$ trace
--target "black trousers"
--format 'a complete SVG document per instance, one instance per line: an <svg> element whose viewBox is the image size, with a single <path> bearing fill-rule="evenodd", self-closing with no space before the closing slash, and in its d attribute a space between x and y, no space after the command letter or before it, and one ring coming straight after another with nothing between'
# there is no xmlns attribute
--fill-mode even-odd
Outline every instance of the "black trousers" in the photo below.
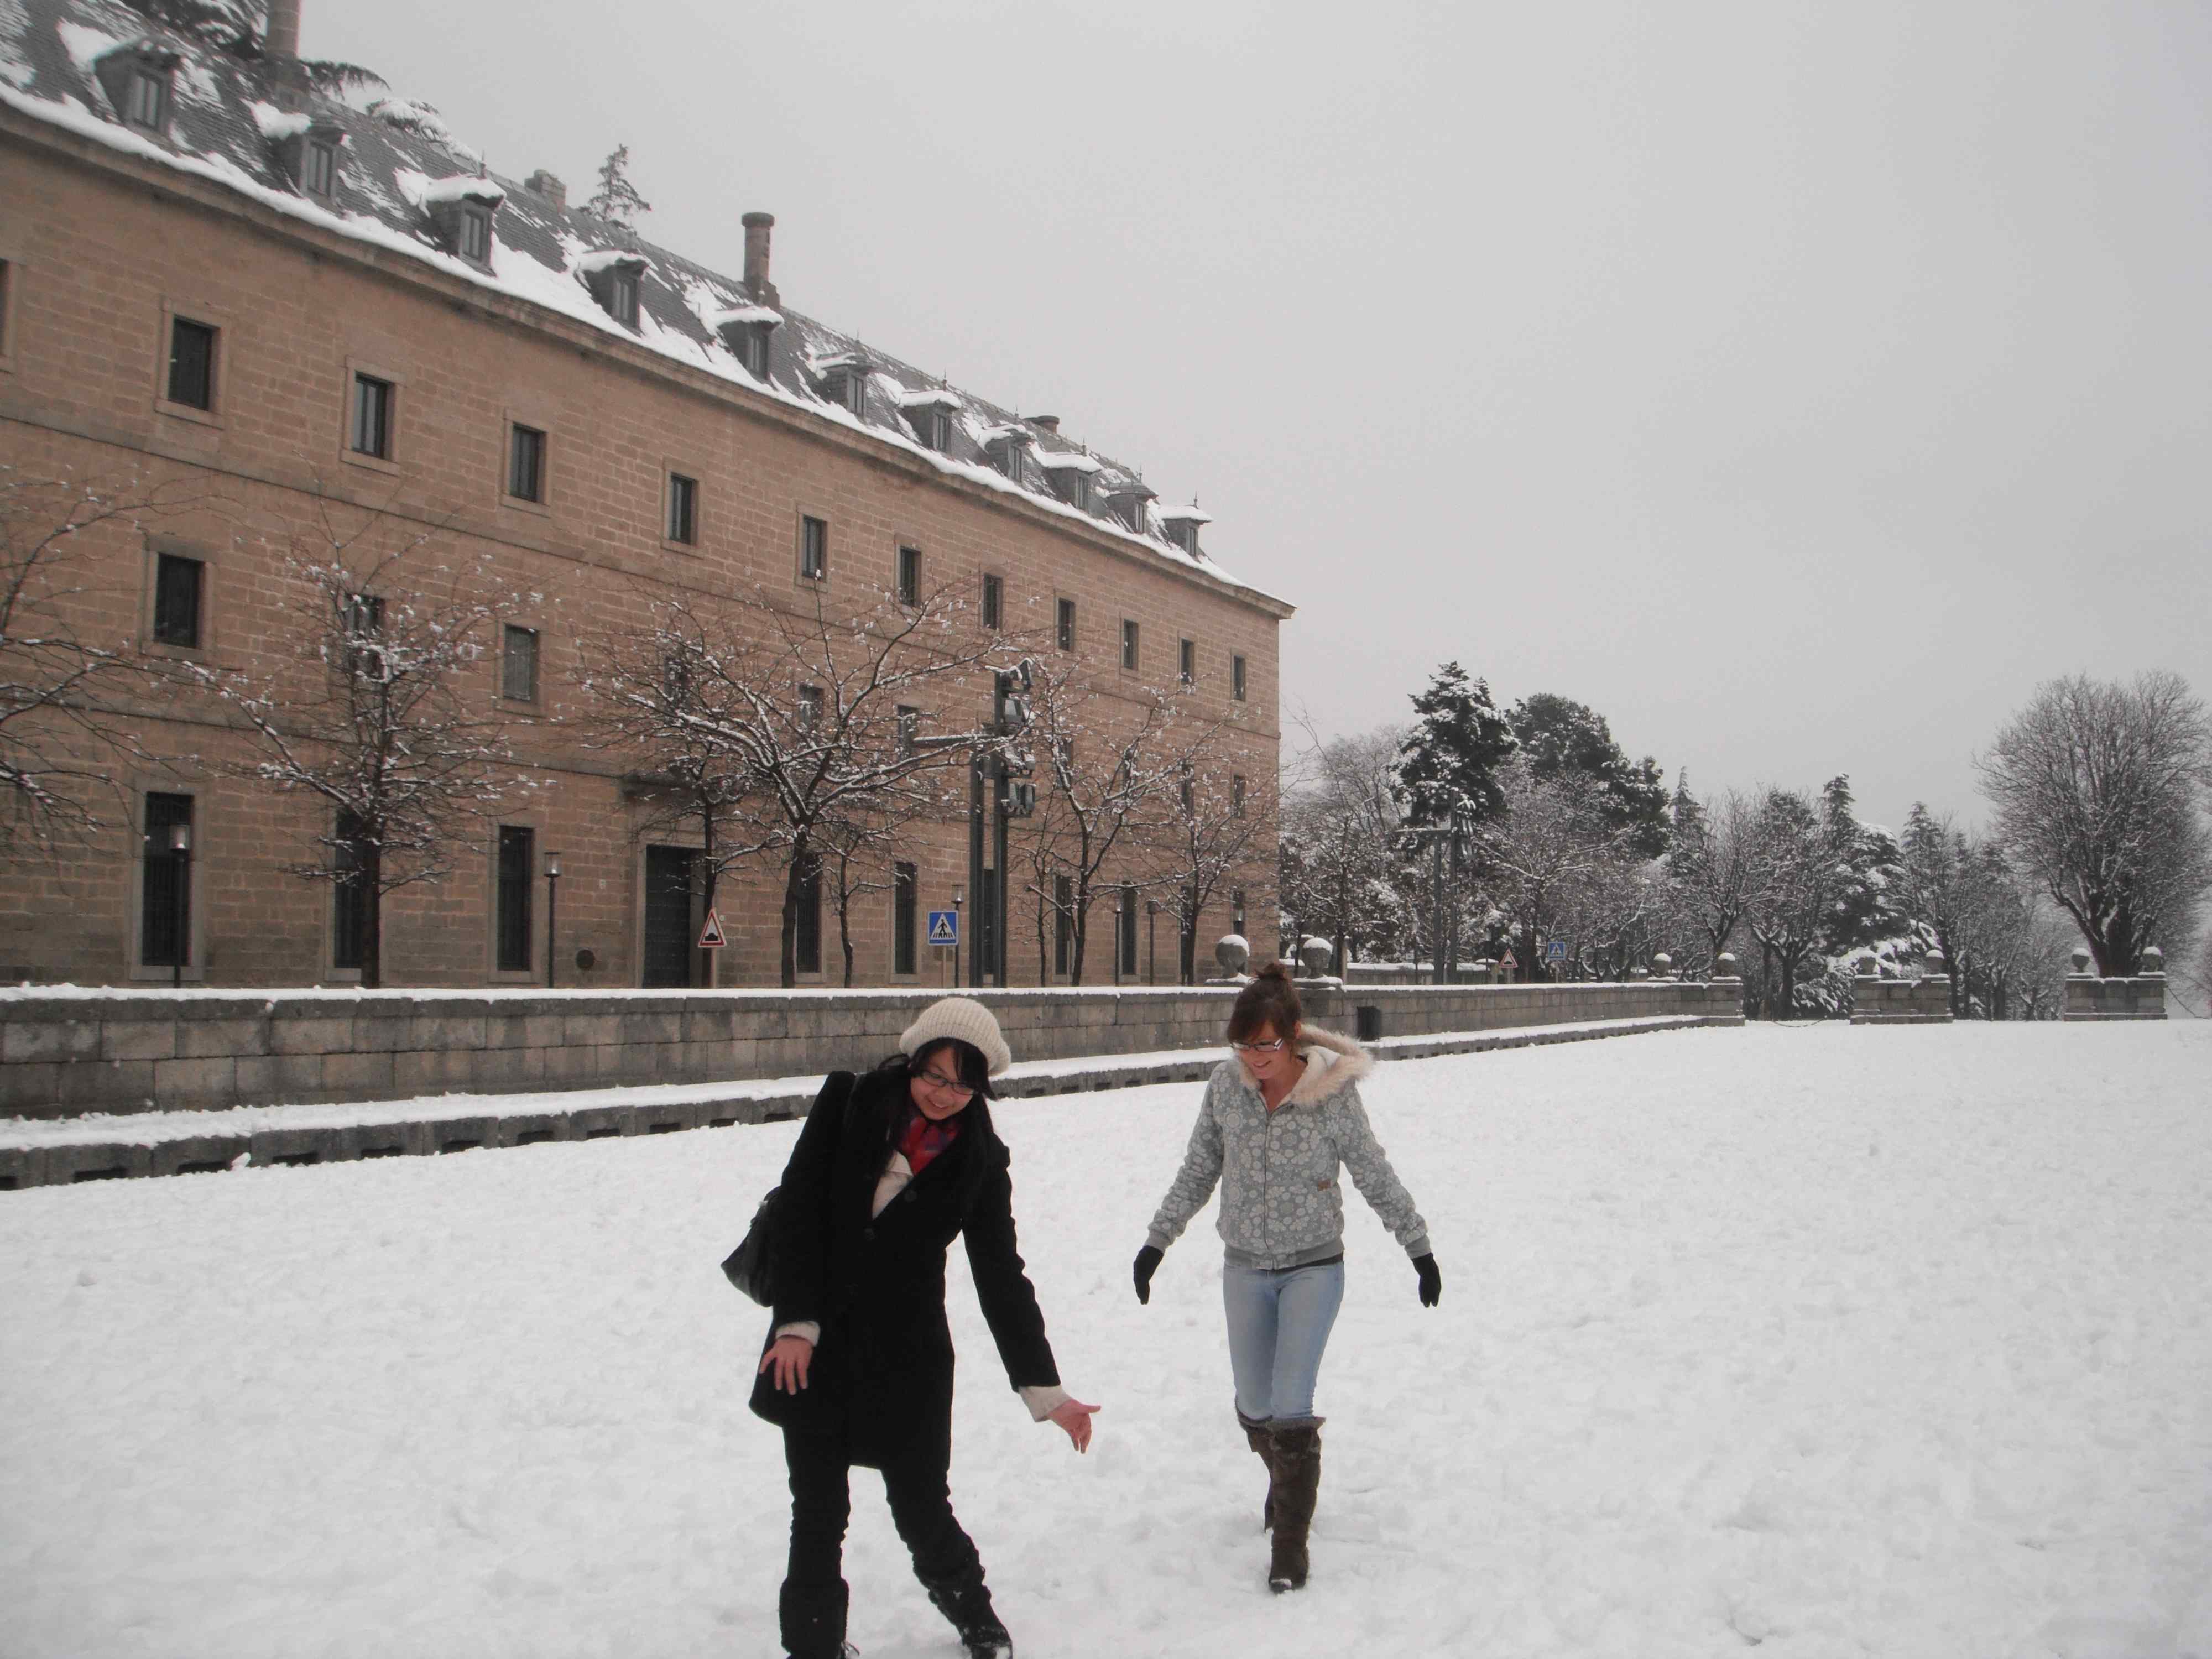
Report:
<svg viewBox="0 0 2212 1659"><path fill-rule="evenodd" d="M786 1587L800 1594L842 1590L842 1547L850 1514L849 1457L841 1439L786 1429L785 1443L793 1513ZM975 1546L953 1515L950 1501L947 1464L941 1448L925 1444L915 1454L886 1464L882 1471L895 1528L909 1551L916 1577L928 1588L981 1579L981 1566Z"/></svg>

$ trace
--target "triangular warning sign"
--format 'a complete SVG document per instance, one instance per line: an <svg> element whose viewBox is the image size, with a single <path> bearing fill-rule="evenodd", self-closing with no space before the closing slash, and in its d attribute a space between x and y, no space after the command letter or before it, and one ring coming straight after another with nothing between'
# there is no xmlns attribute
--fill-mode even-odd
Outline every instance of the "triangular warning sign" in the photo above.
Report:
<svg viewBox="0 0 2212 1659"><path fill-rule="evenodd" d="M933 945L951 945L957 940L957 926L953 913L938 912L931 914L930 942Z"/></svg>
<svg viewBox="0 0 2212 1659"><path fill-rule="evenodd" d="M698 940L698 948L708 950L723 948L726 942L718 913L711 908L708 914Z"/></svg>

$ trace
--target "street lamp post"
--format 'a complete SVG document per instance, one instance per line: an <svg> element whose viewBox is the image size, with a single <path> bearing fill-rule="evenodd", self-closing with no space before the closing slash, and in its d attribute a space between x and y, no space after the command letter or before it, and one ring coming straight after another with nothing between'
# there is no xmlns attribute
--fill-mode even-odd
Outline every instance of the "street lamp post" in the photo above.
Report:
<svg viewBox="0 0 2212 1659"><path fill-rule="evenodd" d="M173 863L173 988L181 988L181 971L187 955L189 874L191 831L188 823L172 824L167 833Z"/></svg>
<svg viewBox="0 0 2212 1659"><path fill-rule="evenodd" d="M1147 898L1146 904L1147 958L1146 981L1148 985L1156 984L1156 943L1155 921L1160 908L1158 900Z"/></svg>
<svg viewBox="0 0 2212 1659"><path fill-rule="evenodd" d="M964 899L963 889L956 888L952 896L952 902L956 912L955 944L952 951L953 988L957 989L961 988L960 949L960 930Z"/></svg>
<svg viewBox="0 0 2212 1659"><path fill-rule="evenodd" d="M549 989L554 987L556 981L556 937L557 910L557 883L561 874L561 853L553 850L545 855L544 872L548 886L548 915L546 932L546 983Z"/></svg>

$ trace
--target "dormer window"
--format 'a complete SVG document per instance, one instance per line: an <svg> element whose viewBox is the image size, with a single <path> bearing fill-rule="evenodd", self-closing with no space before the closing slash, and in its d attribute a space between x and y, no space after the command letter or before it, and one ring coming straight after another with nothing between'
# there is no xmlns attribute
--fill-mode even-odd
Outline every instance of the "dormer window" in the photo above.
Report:
<svg viewBox="0 0 2212 1659"><path fill-rule="evenodd" d="M765 307L743 306L715 313L706 319L726 347L753 377L764 382L769 379L770 335L783 321L780 313Z"/></svg>
<svg viewBox="0 0 2212 1659"><path fill-rule="evenodd" d="M337 179L337 156L347 136L343 125L332 119L258 104L252 112L264 137L269 142L278 170L301 192L327 204L333 200Z"/></svg>
<svg viewBox="0 0 2212 1659"><path fill-rule="evenodd" d="M1087 454L1076 451L1056 453L1039 450L1036 459L1055 496L1081 511L1090 512L1093 477L1101 470L1099 463Z"/></svg>
<svg viewBox="0 0 2212 1659"><path fill-rule="evenodd" d="M303 144L300 177L301 188L307 194L327 200L335 194L337 146L334 143L321 143L310 138Z"/></svg>
<svg viewBox="0 0 2212 1659"><path fill-rule="evenodd" d="M994 466L1006 477L1019 484L1024 477L1024 457L1033 441L1030 434L1019 428L1000 427L986 433L983 440L986 453Z"/></svg>
<svg viewBox="0 0 2212 1659"><path fill-rule="evenodd" d="M598 305L623 327L634 330L639 326L643 276L648 263L645 257L633 250L602 250L585 256L575 266Z"/></svg>
<svg viewBox="0 0 2212 1659"><path fill-rule="evenodd" d="M1194 506L1161 509L1158 514L1167 538L1183 551L1194 558L1203 557L1199 543L1200 526L1210 521L1210 516Z"/></svg>
<svg viewBox="0 0 2212 1659"><path fill-rule="evenodd" d="M173 76L181 57L176 51L150 38L109 51L94 63L94 72L124 124L166 139L171 112Z"/></svg>
<svg viewBox="0 0 2212 1659"><path fill-rule="evenodd" d="M957 395L941 388L917 391L901 390L893 396L921 444L933 451L945 453L950 447L952 411L960 405Z"/></svg>
<svg viewBox="0 0 2212 1659"><path fill-rule="evenodd" d="M820 394L827 400L848 410L858 417L865 415L866 391L869 371L866 362L855 356L847 355L817 360L813 367L820 382Z"/></svg>
<svg viewBox="0 0 2212 1659"><path fill-rule="evenodd" d="M504 200L504 191L487 177L464 175L435 180L424 188L421 199L436 229L444 250L484 270L490 267L495 216Z"/></svg>
<svg viewBox="0 0 2212 1659"><path fill-rule="evenodd" d="M1125 527L1138 535L1148 535L1151 530L1149 505L1157 494L1139 482L1127 482L1114 486L1106 492L1108 507L1116 520Z"/></svg>

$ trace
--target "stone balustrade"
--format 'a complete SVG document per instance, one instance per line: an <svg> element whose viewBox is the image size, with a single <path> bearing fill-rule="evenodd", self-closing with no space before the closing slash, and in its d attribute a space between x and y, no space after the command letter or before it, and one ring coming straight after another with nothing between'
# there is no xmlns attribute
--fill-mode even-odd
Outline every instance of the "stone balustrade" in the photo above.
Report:
<svg viewBox="0 0 2212 1659"><path fill-rule="evenodd" d="M1874 958L1862 958L1854 975L1851 1024L1945 1024L1954 1020L1950 998L1951 981L1942 952L1929 951L1922 975L1914 978L1883 978Z"/></svg>
<svg viewBox="0 0 2212 1659"><path fill-rule="evenodd" d="M2153 945L2142 952L2141 973L2132 976L2105 977L2091 973L2089 953L2077 948L2071 958L2072 970L2065 980L2063 1021L2161 1020L2167 1018L2166 978L2163 951Z"/></svg>

